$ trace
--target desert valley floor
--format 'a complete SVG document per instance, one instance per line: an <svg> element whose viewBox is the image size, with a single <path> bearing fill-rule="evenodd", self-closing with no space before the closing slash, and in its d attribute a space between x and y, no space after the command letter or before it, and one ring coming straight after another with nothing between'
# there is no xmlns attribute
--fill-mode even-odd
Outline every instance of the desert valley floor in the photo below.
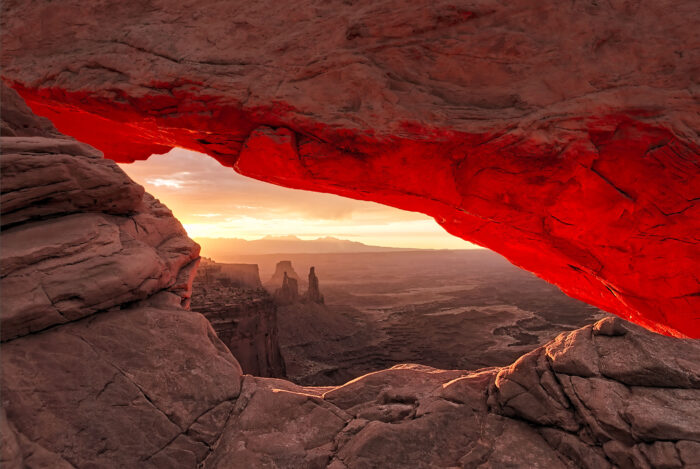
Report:
<svg viewBox="0 0 700 469"><path fill-rule="evenodd" d="M261 281L272 291L280 286L269 283L277 261L290 260L305 289L305 275L313 265L319 277L326 304L300 303L279 306L277 314L280 346L286 363L287 376L302 385L338 385L366 373L390 367L400 363L417 363L444 369L472 369L510 364L523 354L552 339L560 333L590 324L607 315L596 308L566 296L554 286L514 266L495 253L482 249L366 253L310 254L229 255L226 260L259 265ZM236 300L221 298L221 302ZM196 282L194 296L198 295Z"/></svg>

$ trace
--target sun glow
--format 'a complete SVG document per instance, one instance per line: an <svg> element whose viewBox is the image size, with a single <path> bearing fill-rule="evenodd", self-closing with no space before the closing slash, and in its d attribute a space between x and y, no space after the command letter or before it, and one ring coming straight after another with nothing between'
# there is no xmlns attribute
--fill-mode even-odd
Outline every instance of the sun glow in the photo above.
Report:
<svg viewBox="0 0 700 469"><path fill-rule="evenodd" d="M251 240L269 236L295 235L303 240L329 236L378 246L433 249L467 249L478 247L448 234L431 218L422 214L400 210L370 202L358 201L328 194L288 189L244 177L205 155L181 149L175 149L166 154L152 156L149 160L120 165L131 177L170 208L192 238L237 238Z"/></svg>

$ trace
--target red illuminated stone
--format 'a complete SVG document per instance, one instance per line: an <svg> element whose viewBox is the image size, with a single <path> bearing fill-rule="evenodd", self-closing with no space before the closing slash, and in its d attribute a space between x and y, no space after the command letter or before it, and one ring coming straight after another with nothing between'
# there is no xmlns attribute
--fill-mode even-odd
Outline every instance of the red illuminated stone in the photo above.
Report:
<svg viewBox="0 0 700 469"><path fill-rule="evenodd" d="M327 9L304 3L255 2L239 8L229 2L205 2L195 16L183 2L174 2L168 12L115 2L107 18L104 7L80 6L83 16L96 21L73 27L78 3L28 1L9 6L3 30L3 76L17 89L36 113L51 119L59 130L97 147L114 160L128 163L177 146L206 153L245 175L284 186L338 194L429 214L450 233L500 253L514 263L559 286L565 293L667 335L700 337L699 233L700 167L697 102L689 92L698 73L688 32L694 30L691 0L671 5L663 1L636 7L620 2L553 4L519 0L498 5L477 3L470 12L441 1L424 5L386 0L358 7L349 2Z"/></svg>

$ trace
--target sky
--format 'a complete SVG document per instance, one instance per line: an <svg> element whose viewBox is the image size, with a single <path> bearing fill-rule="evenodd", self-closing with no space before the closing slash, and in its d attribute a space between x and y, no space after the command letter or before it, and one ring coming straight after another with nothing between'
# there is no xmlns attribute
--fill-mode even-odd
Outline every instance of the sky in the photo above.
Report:
<svg viewBox="0 0 700 469"><path fill-rule="evenodd" d="M418 213L400 210L371 202L359 201L334 195L286 188L244 177L206 155L182 149L174 149L163 155L154 155L147 160L119 165L129 176L171 209L192 238L238 238L251 240L269 236L295 235L305 240L328 236L360 242L371 245L393 247L445 249L467 249L478 247L448 234L431 217Z"/></svg>

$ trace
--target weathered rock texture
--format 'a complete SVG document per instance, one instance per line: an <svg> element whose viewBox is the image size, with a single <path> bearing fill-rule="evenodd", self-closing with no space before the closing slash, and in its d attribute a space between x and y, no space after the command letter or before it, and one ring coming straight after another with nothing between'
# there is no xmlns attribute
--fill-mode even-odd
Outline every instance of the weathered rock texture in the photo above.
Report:
<svg viewBox="0 0 700 469"><path fill-rule="evenodd" d="M700 415L700 367L700 344L656 335L612 317L567 334L527 355L509 367L481 370L476 372L439 370L419 365L403 365L367 375L336 388L303 388L281 381L245 378L240 399L248 403L231 427L227 427L205 467L227 467L231 460L244 461L247 467L314 467L347 468L384 467L390 468L477 467L608 468L695 467L700 441L696 423ZM672 357L681 352L689 361L676 362Z"/></svg>
<svg viewBox="0 0 700 469"><path fill-rule="evenodd" d="M198 267L193 286L191 309L203 314L209 320L217 335L237 359L244 373L265 377L286 377L285 364L280 350L277 314L277 307L271 296L260 285L259 277L255 283L246 275L241 279L241 274L249 273L254 269L257 276L257 265L239 264L221 264L208 261ZM257 289L250 288L250 283L257 285Z"/></svg>
<svg viewBox="0 0 700 469"><path fill-rule="evenodd" d="M2 73L38 113L51 118L61 131L88 142L120 162L140 159L179 146L203 152L247 175L280 185L334 193L430 214L451 233L497 251L516 264L560 286L566 293L650 328L671 335L700 337L698 280L700 179L697 100L698 12L695 1L578 1L565 3L479 0L462 5L449 0L422 2L394 0L311 2L199 2L195 13L188 2L8 0L2 6Z"/></svg>
<svg viewBox="0 0 700 469"><path fill-rule="evenodd" d="M447 371L416 365L403 365L361 377L340 387L304 388L282 380L247 376L203 316L180 307L187 302L197 249L166 209L138 189L126 190L133 185L111 162L99 159L93 150L69 140L36 136L2 137L3 149L23 141L21 149L1 154L10 167L52 159L71 176L92 163L91 176L52 184L56 171L24 172L33 185L21 185L22 178L3 170L3 191L8 173L27 202L14 204L13 213L21 214L0 235L3 246L3 291L2 326L10 332L2 347L2 401L0 462L4 468L44 467L59 468L187 468L276 467L280 468L577 467L690 467L700 466L700 341L664 337L612 317L560 337L507 367L475 371ZM108 170L105 184L122 188L119 194L130 194L122 212L108 197L85 209L67 202L84 201ZM158 268L144 287L125 288L148 267ZM35 199L24 193L55 186L57 195ZM103 301L96 304L85 273L101 288ZM26 285L40 285L42 294L27 293L17 279L25 275ZM56 229L55 222L70 227L78 216L87 230ZM81 242L65 241L79 232L90 239ZM29 230L38 224L46 226L40 235ZM68 257L85 269L72 269Z"/></svg>
<svg viewBox="0 0 700 469"><path fill-rule="evenodd" d="M1 275L3 292L0 302L2 316L0 324L2 340L10 339L146 298L160 292L174 293L172 300L183 306L188 305L192 278L198 260L199 246L187 237L185 231L169 210L127 177L114 162L105 159L94 149L50 130L33 136L2 136L2 193L0 197L2 229ZM12 128L14 114L32 115L14 92L3 87L3 128Z"/></svg>
<svg viewBox="0 0 700 469"><path fill-rule="evenodd" d="M23 463L2 467L195 467L197 460L208 452L207 446L224 423L240 389L241 369L235 359L219 340L204 316L171 306L159 307L133 307L101 314L40 333L15 339L2 345L2 399L8 422L14 429ZM45 452L51 463L31 465L37 454L35 447Z"/></svg>
<svg viewBox="0 0 700 469"><path fill-rule="evenodd" d="M680 346L694 360L700 357L699 342L679 341L652 334L618 319L608 318L595 324L561 336L554 341L524 356L510 367L476 372L442 371L420 366L402 365L366 376L325 393L324 400L335 404L353 417L336 441L342 442L334 458L342 463L332 467L585 467L689 467L696 463L699 437L695 424L700 416L699 368L696 361L667 361Z"/></svg>
<svg viewBox="0 0 700 469"><path fill-rule="evenodd" d="M240 390L242 369L201 315L186 311L200 247L189 238L171 212L92 148L61 135L43 121L35 119L16 93L2 86L2 98L2 229L0 236L2 263L2 306L0 320L2 331L2 467L192 467L202 458Z"/></svg>

